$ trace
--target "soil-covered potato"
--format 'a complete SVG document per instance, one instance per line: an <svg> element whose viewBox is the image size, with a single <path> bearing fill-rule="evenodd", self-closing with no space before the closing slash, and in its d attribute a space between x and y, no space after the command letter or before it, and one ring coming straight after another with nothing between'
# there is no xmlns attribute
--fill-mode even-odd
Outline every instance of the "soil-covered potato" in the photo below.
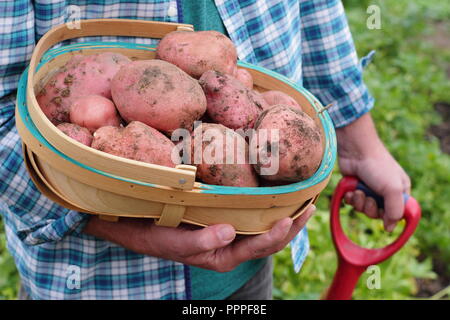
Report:
<svg viewBox="0 0 450 320"><path fill-rule="evenodd" d="M111 88L113 100L121 116L126 122L139 121L164 132L170 133L179 128L192 129L194 121L200 119L206 110L206 99L202 89L196 80L191 77L179 68L165 61L155 59L153 60L142 60L132 62L122 68L113 79Z"/></svg>
<svg viewBox="0 0 450 320"><path fill-rule="evenodd" d="M297 101L287 94L283 92L276 90L270 90L265 92L264 93L263 91L262 96L268 104L270 106L281 104L289 105L296 108L300 110L302 110L301 106L297 103Z"/></svg>
<svg viewBox="0 0 450 320"><path fill-rule="evenodd" d="M199 81L206 95L207 103L207 112L209 116L213 121L221 124L229 128L236 129L245 129L252 128L256 119L261 111L265 108L267 108L265 100L261 98L257 92L249 89L239 81L232 76L211 70L203 74Z"/></svg>
<svg viewBox="0 0 450 320"><path fill-rule="evenodd" d="M244 138L232 130L220 124L211 124L205 123L196 128L193 132L191 140L191 162L197 166L197 177L206 183L216 185L243 187L258 187L258 180L257 176L249 162L249 148L247 143Z"/></svg>
<svg viewBox="0 0 450 320"><path fill-rule="evenodd" d="M257 145L256 152L260 155L267 154L267 157L257 157L258 162L255 166L256 171L261 174L264 168L269 168L278 162L278 167L276 171L269 175L261 175L262 178L273 181L283 181L296 182L308 179L316 172L321 162L323 155L323 138L319 128L312 118L302 111L296 108L286 105L276 105L261 113L255 124L256 133L252 138L251 144ZM279 139L275 139L277 131Z"/></svg>
<svg viewBox="0 0 450 320"><path fill-rule="evenodd" d="M91 146L92 141L93 137L89 130L76 124L68 123L62 123L56 126L56 127L68 136L83 144L87 146Z"/></svg>
<svg viewBox="0 0 450 320"><path fill-rule="evenodd" d="M38 93L36 97L41 108L49 120L56 125L65 122L69 122L69 116L70 106L74 98L81 96L92 95L99 95L111 100L111 80L123 65L128 64L131 60L119 53L107 52L91 55L75 55L62 67L50 77L43 87Z"/></svg>
<svg viewBox="0 0 450 320"><path fill-rule="evenodd" d="M224 35L216 31L199 31L195 32L183 31L176 31L168 34L162 38L157 47L157 58L171 63L179 67L193 77L198 79L205 72L209 70L213 70L232 75L236 67L237 57L236 49L231 40Z"/></svg>
<svg viewBox="0 0 450 320"><path fill-rule="evenodd" d="M124 128L119 128L111 126L102 127L95 132L92 144L92 148L114 155L130 159L155 164L171 167L176 167L172 160L171 155L172 151L175 146L171 140L157 130L142 123L137 121L133 121Z"/></svg>
<svg viewBox="0 0 450 320"><path fill-rule="evenodd" d="M236 68L236 70L234 76L234 77L242 83L249 89L253 89L253 78L249 71L245 70L247 69L240 68Z"/></svg>

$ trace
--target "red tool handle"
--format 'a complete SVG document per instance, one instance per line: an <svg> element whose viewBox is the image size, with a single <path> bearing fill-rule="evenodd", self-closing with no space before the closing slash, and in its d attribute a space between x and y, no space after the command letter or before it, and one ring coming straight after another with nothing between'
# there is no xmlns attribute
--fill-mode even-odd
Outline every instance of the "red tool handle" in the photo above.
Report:
<svg viewBox="0 0 450 320"><path fill-rule="evenodd" d="M350 191L361 190L368 196L374 197L379 207L383 207L383 203L382 199L356 178L347 176L343 178L339 183L334 193L331 204L331 209L330 222L333 241L338 255L338 267L332 284L327 293L325 299L332 300L344 300L351 299L353 291L361 275L369 266L377 264L389 258L395 253L404 245L414 232L419 222L421 215L421 210L417 201L412 197L404 194L405 206L403 218L407 221L405 227L398 239L386 247L377 249L369 249L361 247L352 242L344 233L340 221L340 208L341 202L345 194Z"/></svg>

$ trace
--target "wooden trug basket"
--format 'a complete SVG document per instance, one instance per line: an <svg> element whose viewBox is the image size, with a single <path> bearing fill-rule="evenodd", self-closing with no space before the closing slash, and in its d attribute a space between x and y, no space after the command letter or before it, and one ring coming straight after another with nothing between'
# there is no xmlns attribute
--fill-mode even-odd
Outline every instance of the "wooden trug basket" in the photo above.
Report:
<svg viewBox="0 0 450 320"><path fill-rule="evenodd" d="M130 36L160 39L167 33L177 30L193 30L192 25L135 20L115 19L81 20L80 29L69 29L65 24L55 27L42 37L35 49L29 67L21 77L17 94L16 125L23 142L24 159L31 177L41 192L49 198L67 208L96 215L112 221L117 220L120 216L154 218L159 225L176 227L182 222L202 226L220 223L229 223L241 234L256 234L266 232L277 220L289 216L296 219L316 200L329 181L336 158L336 137L330 117L318 100L306 90L280 75L269 70L242 62L238 63L241 68L245 68L252 74L256 88L261 91L270 90L279 90L291 95L318 124L324 137L325 150L321 165L315 174L305 181L278 187L245 188L207 185L195 181L196 167L184 165L172 168L135 161L108 154L88 147L66 136L47 119L38 104L35 95L48 73L61 66L75 54L90 54L106 51L119 52L133 59L154 59L155 47L148 45L114 42L89 42L70 45L48 50L54 45L64 40L89 36Z"/></svg>

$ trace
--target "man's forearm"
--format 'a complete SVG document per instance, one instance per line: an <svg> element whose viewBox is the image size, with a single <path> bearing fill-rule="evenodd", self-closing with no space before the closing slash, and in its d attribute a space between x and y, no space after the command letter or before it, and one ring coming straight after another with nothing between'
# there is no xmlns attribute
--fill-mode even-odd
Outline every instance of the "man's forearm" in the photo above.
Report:
<svg viewBox="0 0 450 320"><path fill-rule="evenodd" d="M355 121L347 126L336 129L338 149L338 153L340 157L358 159L369 156L376 153L381 149L384 149L384 145L379 138L370 113L366 113Z"/></svg>
<svg viewBox="0 0 450 320"><path fill-rule="evenodd" d="M149 255L148 249L149 245L148 236L148 230L151 226L151 220L123 218L116 222L112 222L101 220L96 216L92 216L83 230L83 233L90 235L112 242L128 249L134 252Z"/></svg>

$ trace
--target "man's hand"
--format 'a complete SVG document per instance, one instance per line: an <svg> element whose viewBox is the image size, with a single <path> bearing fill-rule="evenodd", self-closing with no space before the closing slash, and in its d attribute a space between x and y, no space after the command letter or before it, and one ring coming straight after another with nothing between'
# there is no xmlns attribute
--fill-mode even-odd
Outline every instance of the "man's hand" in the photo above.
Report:
<svg viewBox="0 0 450 320"><path fill-rule="evenodd" d="M246 261L271 255L283 249L306 224L316 208L312 205L308 210L294 221L290 218L285 218L277 222L269 232L254 236L244 236L237 240L234 228L227 224L220 224L198 229L182 226L175 228L156 226L151 220L141 219L122 218L119 222L111 222L103 221L96 217L91 217L83 232L115 243L135 252L147 255L175 261L190 265L221 272L231 271L240 264Z"/></svg>
<svg viewBox="0 0 450 320"><path fill-rule="evenodd" d="M370 114L366 114L348 126L336 130L338 143L339 167L343 175L353 175L357 177L375 192L384 198L385 209L384 212L378 208L374 199L369 197L366 197L362 191L349 192L345 196L346 203L353 205L356 210L363 212L368 216L372 218L382 218L384 222L384 226L387 231L391 231L395 228L397 221L403 217L404 206L402 193L410 194L411 183L408 176L388 151L380 140L377 134L372 120Z"/></svg>

